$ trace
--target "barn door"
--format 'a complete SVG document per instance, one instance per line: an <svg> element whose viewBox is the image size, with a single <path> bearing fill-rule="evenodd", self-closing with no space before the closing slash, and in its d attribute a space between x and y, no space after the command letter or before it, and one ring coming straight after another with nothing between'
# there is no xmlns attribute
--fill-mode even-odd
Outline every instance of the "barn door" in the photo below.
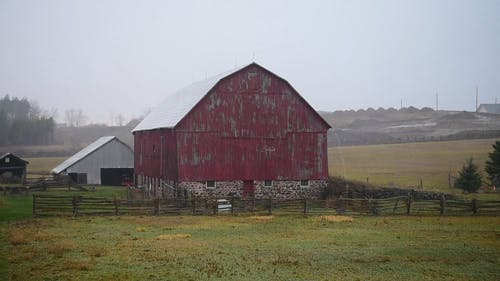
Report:
<svg viewBox="0 0 500 281"><path fill-rule="evenodd" d="M77 183L80 184L87 184L87 173L78 173L77 176Z"/></svg>
<svg viewBox="0 0 500 281"><path fill-rule="evenodd" d="M249 196L253 196L254 194L254 182L252 181L244 181L243 192L243 196L245 197Z"/></svg>

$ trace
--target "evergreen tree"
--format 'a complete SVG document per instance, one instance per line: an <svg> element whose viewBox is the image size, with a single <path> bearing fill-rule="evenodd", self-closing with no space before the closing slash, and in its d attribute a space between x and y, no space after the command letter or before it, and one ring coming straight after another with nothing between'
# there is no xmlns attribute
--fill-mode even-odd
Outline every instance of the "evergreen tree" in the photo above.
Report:
<svg viewBox="0 0 500 281"><path fill-rule="evenodd" d="M472 162L473 160L471 156L466 162L463 166L461 172L460 170L459 175L455 182L455 187L462 189L469 192L476 192L481 186L482 181L481 176L478 171L478 166Z"/></svg>
<svg viewBox="0 0 500 281"><path fill-rule="evenodd" d="M500 187L500 141L496 141L492 146L493 148L493 152L489 153L489 158L486 162L485 170L492 184L498 187Z"/></svg>

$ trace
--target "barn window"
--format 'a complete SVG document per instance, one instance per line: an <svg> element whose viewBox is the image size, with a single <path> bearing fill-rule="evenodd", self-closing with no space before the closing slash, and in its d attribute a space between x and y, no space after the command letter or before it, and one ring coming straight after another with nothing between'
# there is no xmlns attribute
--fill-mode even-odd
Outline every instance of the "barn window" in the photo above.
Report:
<svg viewBox="0 0 500 281"><path fill-rule="evenodd" d="M215 189L216 185L215 181L211 180L213 181L206 181L206 188L209 189Z"/></svg>
<svg viewBox="0 0 500 281"><path fill-rule="evenodd" d="M271 187L273 185L273 181L271 180L265 180L264 182L264 186L267 187Z"/></svg>
<svg viewBox="0 0 500 281"><path fill-rule="evenodd" d="M10 158L8 157L5 158L5 163L10 163Z"/></svg>
<svg viewBox="0 0 500 281"><path fill-rule="evenodd" d="M301 179L300 184L302 187L306 187L309 186L309 180L302 180Z"/></svg>

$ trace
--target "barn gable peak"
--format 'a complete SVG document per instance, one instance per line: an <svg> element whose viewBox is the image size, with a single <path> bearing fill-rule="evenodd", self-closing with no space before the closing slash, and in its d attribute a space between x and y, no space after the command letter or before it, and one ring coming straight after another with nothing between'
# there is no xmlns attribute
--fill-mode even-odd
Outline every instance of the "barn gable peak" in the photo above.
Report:
<svg viewBox="0 0 500 281"><path fill-rule="evenodd" d="M133 132L159 129L164 128L173 128L215 87L219 84L220 81L248 68L255 66L265 71L282 80L290 86L299 97L316 115L327 128L332 128L307 102L286 80L277 75L256 63L253 62L247 65L230 70L201 81L195 82L179 90L168 96L141 121L132 131Z"/></svg>

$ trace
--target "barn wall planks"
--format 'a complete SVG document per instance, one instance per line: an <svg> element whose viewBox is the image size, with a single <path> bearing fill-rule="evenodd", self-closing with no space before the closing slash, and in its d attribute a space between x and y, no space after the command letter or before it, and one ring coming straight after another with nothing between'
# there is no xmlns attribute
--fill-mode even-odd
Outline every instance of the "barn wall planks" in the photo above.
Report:
<svg viewBox="0 0 500 281"><path fill-rule="evenodd" d="M249 180L321 180L328 177L326 132L330 127L299 94L284 80L256 64L253 64L224 78L206 95L191 110L174 128L168 128L135 132L135 174L144 176L179 182L187 182L211 180L222 181Z"/></svg>

